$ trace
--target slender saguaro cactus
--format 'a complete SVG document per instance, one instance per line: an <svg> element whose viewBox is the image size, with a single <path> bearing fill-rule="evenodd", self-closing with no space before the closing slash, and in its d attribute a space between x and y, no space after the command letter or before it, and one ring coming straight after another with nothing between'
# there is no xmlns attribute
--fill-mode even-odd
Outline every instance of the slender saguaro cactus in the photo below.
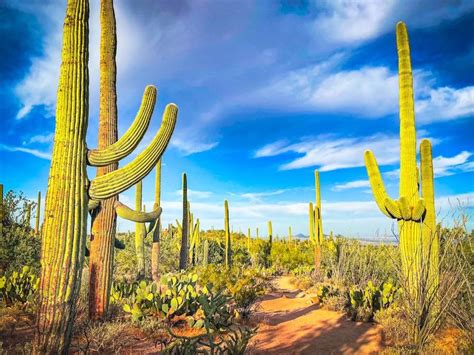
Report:
<svg viewBox="0 0 474 355"><path fill-rule="evenodd" d="M321 258L322 244L324 239L322 225L321 200L320 185L319 172L315 169L315 192L316 198L314 210L313 223L313 241L315 249L314 252L315 266L315 270L319 270L321 265Z"/></svg>
<svg viewBox="0 0 474 355"><path fill-rule="evenodd" d="M288 240L291 244L293 238L292 235L292 230L291 226L289 226L288 233Z"/></svg>
<svg viewBox="0 0 474 355"><path fill-rule="evenodd" d="M138 222L135 225L135 246L137 261L137 278L141 279L145 277L145 270L144 247L144 239L146 235L146 231L144 223ZM136 184L135 209L138 213L142 211L142 180Z"/></svg>
<svg viewBox="0 0 474 355"><path fill-rule="evenodd" d="M257 226L256 231L256 239L259 239L259 229Z"/></svg>
<svg viewBox="0 0 474 355"><path fill-rule="evenodd" d="M421 189L423 200L420 196L416 157L416 138L412 73L408 35L405 23L399 22L396 27L398 56L399 77L400 133L400 196L398 200L393 200L387 195L374 154L369 150L365 152L365 161L368 174L375 200L379 208L385 215L398 221L402 269L407 281L410 294L414 297L420 297L420 285L427 285L427 289L435 290L438 282L438 256L439 242L436 230L433 172L431 143L428 139L421 142Z"/></svg>
<svg viewBox="0 0 474 355"><path fill-rule="evenodd" d="M271 246L272 242L273 235L272 230L272 222L270 221L268 221L268 241L270 244Z"/></svg>
<svg viewBox="0 0 474 355"><path fill-rule="evenodd" d="M25 223L28 228L30 227L31 215L31 203L26 203L26 210Z"/></svg>
<svg viewBox="0 0 474 355"><path fill-rule="evenodd" d="M37 235L37 237L40 233L40 228L41 202L41 192L39 191L38 193L36 210L35 223L35 235Z"/></svg>
<svg viewBox="0 0 474 355"><path fill-rule="evenodd" d="M154 282L159 282L160 279L159 274L160 242L161 222L159 219L157 222L158 224L153 235L151 256L151 260L152 278ZM161 199L161 158L156 165L155 195L155 208L160 207Z"/></svg>
<svg viewBox="0 0 474 355"><path fill-rule="evenodd" d="M134 148L127 145L127 149L123 149L122 145L130 140L120 140L110 148L88 151L85 141L88 121L88 29L89 5L87 0L68 0L63 31L62 58L56 108L56 130L45 205L45 217L42 230L41 279L39 290L39 302L37 318L37 331L33 353L67 353L70 344L85 252L87 218L89 199L104 200L118 194L144 178L152 169L165 150L175 126L177 114L177 107L169 104L164 112L162 126L150 145L130 163L121 169L97 177L90 182L87 177L86 166L109 165L130 153ZM152 110L156 89L150 87L152 95L148 110Z"/></svg>
<svg viewBox="0 0 474 355"><path fill-rule="evenodd" d="M188 248L188 227L189 220L188 222L189 217L188 206L189 206L187 198L187 177L185 172L182 176L183 204L182 230L180 255L179 266L179 270L183 270L187 268Z"/></svg>
<svg viewBox="0 0 474 355"><path fill-rule="evenodd" d="M229 227L229 211L228 202L226 199L224 203L225 211L225 263L226 267L230 267L232 264L232 259L231 240L231 235Z"/></svg>

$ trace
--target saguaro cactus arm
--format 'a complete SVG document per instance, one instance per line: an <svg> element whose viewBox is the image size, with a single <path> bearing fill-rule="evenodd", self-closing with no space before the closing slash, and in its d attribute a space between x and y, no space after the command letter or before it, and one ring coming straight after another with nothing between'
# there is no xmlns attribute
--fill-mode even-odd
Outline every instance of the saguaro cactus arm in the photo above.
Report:
<svg viewBox="0 0 474 355"><path fill-rule="evenodd" d="M425 233L429 231L430 233L434 233L436 229L435 203L434 194L434 177L433 170L432 149L431 142L425 138L421 143L420 148L421 164L422 194L426 211L424 218Z"/></svg>
<svg viewBox="0 0 474 355"><path fill-rule="evenodd" d="M140 108L132 124L121 138L112 144L103 149L92 149L87 152L88 165L95 166L105 166L118 161L132 153L143 137L149 125L153 112L156 101L157 91L155 87L150 85L145 88Z"/></svg>
<svg viewBox="0 0 474 355"><path fill-rule="evenodd" d="M119 201L116 201L114 205L117 215L120 217L130 221L139 223L152 222L159 218L163 210L159 207L154 208L154 210L150 212L135 211Z"/></svg>
<svg viewBox="0 0 474 355"><path fill-rule="evenodd" d="M372 151L367 150L364 155L366 167L370 183L374 197L375 201L381 212L390 218L401 218L401 214L399 210L398 205L395 201L390 198L386 192L385 188L378 165L375 157Z"/></svg>
<svg viewBox="0 0 474 355"><path fill-rule="evenodd" d="M124 191L148 175L150 171L154 168L164 152L168 144L174 129L177 119L178 109L176 105L172 104L168 104L164 110L162 124L157 134L149 146L131 162L122 168L101 176L97 177L91 181L89 192L90 198L99 200L109 198Z"/></svg>

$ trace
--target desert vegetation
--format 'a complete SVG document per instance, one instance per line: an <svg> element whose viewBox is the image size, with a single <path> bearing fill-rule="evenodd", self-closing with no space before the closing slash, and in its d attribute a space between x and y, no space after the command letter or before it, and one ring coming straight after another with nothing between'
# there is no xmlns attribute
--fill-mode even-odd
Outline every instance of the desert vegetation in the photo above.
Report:
<svg viewBox="0 0 474 355"><path fill-rule="evenodd" d="M188 175L182 174L182 218L166 226L162 225L161 190L167 183L162 177L164 154L175 128L179 112L176 104L168 104L164 110L161 126L150 144L128 164L119 169L118 162L133 152L147 131L157 97L156 87L147 85L137 117L122 137L118 138L116 46L117 40L113 0L100 0L100 105L98 147L90 150L85 144L88 116L88 47L89 5L87 0L68 0L63 32L62 62L58 87L55 139L43 217L40 213L42 201L40 192L36 202L28 201L21 192L0 189L0 346L4 353L112 353L227 354L266 353L265 337L279 312L269 313L266 303L281 299L288 303L305 301L309 306L309 321L317 324L319 311L326 311L348 329L375 323L381 338L374 349L388 353L467 353L473 350L472 306L473 232L468 230L469 211L453 208L452 223L446 225L436 216L432 148L429 139L421 142L418 167L412 71L408 35L405 23L398 23L396 29L399 70L400 104L400 197L391 199L386 192L374 154L369 149L365 154L367 172L376 204L383 214L397 222L397 243L366 243L325 230L319 171L314 171L315 200L308 204L308 237L294 236L290 225L286 236L275 236L271 220L267 232L249 229L246 234L231 230L233 201L223 200L222 224L215 229L203 230L188 191ZM145 211L142 182L152 171L156 173L153 210ZM133 209L119 201L118 194L135 187L135 205ZM135 223L135 231L126 233L117 231L117 216ZM317 351L318 334L311 333L307 350ZM96 177L89 180L87 166L97 167ZM281 353L300 351L296 341ZM352 344L348 352L364 351ZM34 229L30 225L34 213Z"/></svg>

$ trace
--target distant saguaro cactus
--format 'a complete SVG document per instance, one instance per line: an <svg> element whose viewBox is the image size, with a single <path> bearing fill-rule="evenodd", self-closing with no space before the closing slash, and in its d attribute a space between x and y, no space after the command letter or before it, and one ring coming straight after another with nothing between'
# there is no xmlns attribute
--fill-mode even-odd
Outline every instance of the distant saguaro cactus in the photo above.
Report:
<svg viewBox="0 0 474 355"><path fill-rule="evenodd" d="M187 268L188 251L188 243L189 213L188 209L187 188L187 178L186 173L183 173L182 180L183 209L181 241L180 257L179 264L179 270L183 270Z"/></svg>
<svg viewBox="0 0 474 355"><path fill-rule="evenodd" d="M251 229L249 226L247 236L247 249L250 254L251 246Z"/></svg>
<svg viewBox="0 0 474 355"><path fill-rule="evenodd" d="M229 209L228 202L226 199L224 203L225 211L225 263L226 267L228 267L232 266L232 250L231 237L231 233L229 229Z"/></svg>
<svg viewBox="0 0 474 355"><path fill-rule="evenodd" d="M268 241L270 244L271 246L273 237L272 228L272 221L268 221Z"/></svg>
<svg viewBox="0 0 474 355"><path fill-rule="evenodd" d="M420 198L416 151L416 137L414 103L412 71L408 35L404 22L399 22L396 27L399 75L400 135L400 196L398 200L393 200L387 195L374 154L369 149L365 153L365 161L368 175L376 203L383 214L398 221L399 241L403 273L407 280L409 291L413 297L421 297L421 284L428 289L436 290L438 282L439 237L436 228L432 150L430 141L425 139L421 143L420 149L421 163L421 194L423 198ZM423 275L423 267L427 276Z"/></svg>
<svg viewBox="0 0 474 355"><path fill-rule="evenodd" d="M322 246L324 238L322 224L321 201L320 185L319 172L315 169L315 195L316 199L314 209L312 213L310 211L310 221L312 220L313 225L310 228L310 236L311 238L311 228L312 230L312 239L310 239L314 245L314 254L315 270L319 270L321 265L321 260L322 256L321 254L322 250Z"/></svg>
<svg viewBox="0 0 474 355"><path fill-rule="evenodd" d="M157 222L158 223L153 234L151 257L152 278L154 282L159 282L160 279L159 274L160 245L161 222L159 218ZM155 193L155 203L154 207L160 207L161 201L161 158L156 165Z"/></svg>
<svg viewBox="0 0 474 355"><path fill-rule="evenodd" d="M161 128L149 146L131 162L122 168L97 177L90 182L87 177L87 164L94 166L107 166L121 159L133 150L128 144L129 138L117 141L115 144L104 149L88 150L85 143L88 120L89 91L88 62L88 31L89 5L87 0L68 0L63 31L62 58L56 108L56 129L45 205L44 222L42 230L41 281L39 288L39 301L37 318L37 332L34 348L34 353L67 353L71 339L84 260L87 229L87 217L89 200L106 200L124 191L145 177L152 169L165 150L175 126L177 115L177 107L171 104L166 107ZM157 90L150 86L151 97L148 101L148 111L153 109Z"/></svg>

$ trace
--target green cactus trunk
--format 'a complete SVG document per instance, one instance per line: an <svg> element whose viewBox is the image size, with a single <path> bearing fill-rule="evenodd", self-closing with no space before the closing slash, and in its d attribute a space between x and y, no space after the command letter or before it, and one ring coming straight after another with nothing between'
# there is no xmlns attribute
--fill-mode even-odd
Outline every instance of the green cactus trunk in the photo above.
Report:
<svg viewBox="0 0 474 355"><path fill-rule="evenodd" d="M40 235L40 229L41 203L41 192L39 191L38 193L36 210L35 223L35 235L38 236Z"/></svg>
<svg viewBox="0 0 474 355"><path fill-rule="evenodd" d="M55 140L49 177L45 208L45 218L42 232L41 279L39 290L39 304L37 318L37 330L34 353L67 353L72 335L72 329L76 312L76 303L79 291L85 251L88 197L85 187L89 183L86 173L86 147L85 140L88 118L88 26L89 8L87 0L68 0L67 12L63 29L62 61L57 99Z"/></svg>
<svg viewBox="0 0 474 355"><path fill-rule="evenodd" d="M184 270L187 268L188 250L188 233L189 215L188 206L189 206L187 198L187 177L184 172L182 178L183 202L183 209L181 241L179 268L180 270Z"/></svg>
<svg viewBox="0 0 474 355"><path fill-rule="evenodd" d="M159 270L160 248L160 244L161 220L157 220L158 225L154 233L153 232L153 237L151 255L151 260L152 278L155 283L160 282ZM156 167L155 193L155 208L160 207L161 199L161 158Z"/></svg>
<svg viewBox="0 0 474 355"><path fill-rule="evenodd" d="M432 156L431 143L427 140L423 140L420 147L421 163L421 177L422 199L420 198L418 174L416 159L416 138L412 73L408 35L405 24L400 21L397 25L397 44L399 64L400 146L400 196L399 200L393 200L387 195L375 157L371 151L365 151L365 161L368 174L375 200L381 212L387 216L398 220L398 224L402 269L407 285L408 291L413 299L432 296L438 285L439 240L436 229ZM423 289L432 291L423 294Z"/></svg>
<svg viewBox="0 0 474 355"><path fill-rule="evenodd" d="M316 198L314 210L314 224L313 228L314 246L314 254L315 270L319 271L321 267L322 253L322 246L324 238L322 225L321 202L319 171L315 170L315 190Z"/></svg>
<svg viewBox="0 0 474 355"><path fill-rule="evenodd" d="M258 241L259 237L259 228L256 228L256 238Z"/></svg>
<svg viewBox="0 0 474 355"><path fill-rule="evenodd" d="M25 208L26 210L24 223L26 227L30 228L31 214L31 203L26 203Z"/></svg>
<svg viewBox="0 0 474 355"><path fill-rule="evenodd" d="M228 202L226 199L224 204L225 210L225 266L227 267L231 267L232 265L232 252L231 239L231 235L229 227L229 211Z"/></svg>
<svg viewBox="0 0 474 355"><path fill-rule="evenodd" d="M291 226L289 226L288 233L288 242L291 243L293 238L292 234L292 230Z"/></svg>
<svg viewBox="0 0 474 355"><path fill-rule="evenodd" d="M100 208L94 209L91 215L92 221L89 266L90 273L89 280L89 317L93 320L102 319L106 314L108 309L113 268L114 254L114 244L116 232L116 223L117 217L114 206L119 196L115 195L101 202ZM105 149L118 141L117 114L116 75L116 25L113 4L113 0L101 0L100 5L100 87L99 116L98 149ZM111 164L97 168L97 176L101 176L118 169L118 161Z"/></svg>
<svg viewBox="0 0 474 355"><path fill-rule="evenodd" d="M272 244L273 235L272 230L272 222L270 221L268 221L268 243L269 241L271 247Z"/></svg>
<svg viewBox="0 0 474 355"><path fill-rule="evenodd" d="M145 276L145 269L144 246L144 239L146 234L145 223L136 223L135 228L135 246L137 261L137 279L143 279ZM136 189L135 210L141 213L142 209L142 180L136 185Z"/></svg>

